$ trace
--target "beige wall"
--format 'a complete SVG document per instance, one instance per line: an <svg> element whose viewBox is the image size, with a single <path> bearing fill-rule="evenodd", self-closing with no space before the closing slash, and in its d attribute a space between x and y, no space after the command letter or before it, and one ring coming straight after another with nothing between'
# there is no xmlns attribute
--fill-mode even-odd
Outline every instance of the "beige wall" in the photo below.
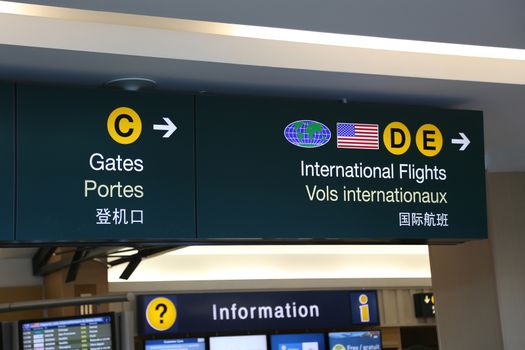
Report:
<svg viewBox="0 0 525 350"><path fill-rule="evenodd" d="M440 347L440 350L465 350L469 349L484 350L503 350L502 342L496 285L490 244L488 240L465 243L455 246L430 246L430 259L431 263L433 288L436 298L436 317Z"/></svg>
<svg viewBox="0 0 525 350"><path fill-rule="evenodd" d="M0 304L5 304L28 301L33 301L43 299L43 286L23 286L21 287L6 287L0 288ZM29 310L13 312L0 313L0 321L11 321L29 319L41 318L43 314L42 310Z"/></svg>
<svg viewBox="0 0 525 350"><path fill-rule="evenodd" d="M525 173L499 173L489 175L487 179L488 189L489 229L491 235L492 250L494 258L494 265L502 329L503 341L505 350L525 350Z"/></svg>
<svg viewBox="0 0 525 350"><path fill-rule="evenodd" d="M0 259L0 288L7 287L41 286L43 282L42 278L37 276L33 276L32 263L32 259L29 257L25 258L12 258ZM5 251L11 248L2 248L2 255L6 255ZM10 249L16 251L14 249Z"/></svg>
<svg viewBox="0 0 525 350"><path fill-rule="evenodd" d="M43 280L43 284L44 294L46 299L68 298L80 297L82 293L88 293L92 295L108 295L107 269L106 266L94 261L88 261L81 264L76 278L74 282L67 283L65 282L68 270L67 267L56 272L46 275ZM80 311L80 307L61 307L49 309L49 317L56 317L78 315ZM100 311L104 312L108 310L108 306L104 304L100 306ZM57 259L70 259L70 256L62 255Z"/></svg>
<svg viewBox="0 0 525 350"><path fill-rule="evenodd" d="M489 233L489 240L476 241L454 246L434 246L430 248L430 258L433 288L436 295L436 304L438 331L441 350L488 349L525 350L525 181L525 173L489 173L487 177L487 198Z"/></svg>

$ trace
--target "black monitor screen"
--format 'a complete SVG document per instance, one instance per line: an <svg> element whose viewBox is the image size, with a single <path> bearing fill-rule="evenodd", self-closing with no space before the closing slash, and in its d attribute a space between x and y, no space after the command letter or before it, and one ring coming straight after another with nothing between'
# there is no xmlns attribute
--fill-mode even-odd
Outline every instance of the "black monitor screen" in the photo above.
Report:
<svg viewBox="0 0 525 350"><path fill-rule="evenodd" d="M48 350L63 349L86 349L109 350L115 349L114 340L113 314L101 314L99 315L93 315L77 317L54 319L48 319L24 321L19 321L19 339L20 349L25 350L37 350L44 349Z"/></svg>

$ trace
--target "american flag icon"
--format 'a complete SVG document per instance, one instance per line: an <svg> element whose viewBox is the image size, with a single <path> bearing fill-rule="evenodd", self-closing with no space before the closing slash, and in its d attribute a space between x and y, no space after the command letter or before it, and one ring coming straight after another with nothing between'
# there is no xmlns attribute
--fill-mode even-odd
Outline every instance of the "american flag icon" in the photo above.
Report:
<svg viewBox="0 0 525 350"><path fill-rule="evenodd" d="M379 124L346 123L337 123L337 148L358 149L379 149Z"/></svg>

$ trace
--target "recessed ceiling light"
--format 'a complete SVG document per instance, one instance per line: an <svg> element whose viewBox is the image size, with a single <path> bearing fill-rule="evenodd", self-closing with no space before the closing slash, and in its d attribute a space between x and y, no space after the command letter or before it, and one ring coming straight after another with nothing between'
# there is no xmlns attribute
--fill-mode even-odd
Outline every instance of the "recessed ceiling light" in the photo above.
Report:
<svg viewBox="0 0 525 350"><path fill-rule="evenodd" d="M144 78L139 78L133 77L135 78L121 78L112 80L105 83L104 86L107 87L121 89L127 91L137 91L145 89L152 89L157 87L157 83L153 80Z"/></svg>

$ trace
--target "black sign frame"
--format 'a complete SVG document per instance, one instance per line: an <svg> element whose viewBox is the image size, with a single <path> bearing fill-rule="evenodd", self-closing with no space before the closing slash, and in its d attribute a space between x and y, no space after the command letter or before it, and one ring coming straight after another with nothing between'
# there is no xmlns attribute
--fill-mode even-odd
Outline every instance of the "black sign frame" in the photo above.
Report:
<svg viewBox="0 0 525 350"><path fill-rule="evenodd" d="M203 189L198 179L203 173L199 166L199 152L202 148L200 143L202 136L197 128L202 121L198 116L201 111L199 103L201 96L193 96L195 108L194 113L194 121L195 125L193 147L195 151L194 158L194 163L197 179L195 185L195 200L191 205L195 215L195 232L188 234L186 238L175 238L167 237L157 238L116 236L105 239L99 236L94 239L87 237L76 237L68 239L68 232L59 238L61 239L41 237L24 240L17 239L15 221L12 225L13 239L9 239L9 235L0 236L0 246L6 247L17 246L39 247L44 246L54 246L58 244L62 246L97 245L117 246L122 244L133 245L150 244L171 246L175 244L180 246L193 245L240 244L282 244L286 245L317 244L323 245L356 243L361 244L441 244L458 243L473 239L482 239L487 237L486 220L486 208L485 191L480 192L485 212L479 218L481 224L479 233L463 236L459 235L455 236L427 235L398 235L390 237L359 235L339 236L333 237L329 234L323 235L327 237L311 236L307 235L303 237L295 234L289 237L285 234L281 237L272 236L264 237L247 233L245 237L234 235L211 235L203 234L202 227L203 216L198 205L202 202ZM356 104L360 108L401 111L403 110L430 111L435 114L444 113L455 113L459 115L463 113L480 116L482 112L470 111L454 111L441 109L404 106L392 106L384 104ZM274 99L262 98L232 97L215 97L211 99L222 99L239 101L243 103L250 103L250 101L260 101L264 104L286 101L294 104L317 105L321 104L334 105L336 102L315 102L307 100ZM17 192L11 188L11 195L2 198L13 198L13 209L11 215L8 208L3 214L14 218L18 218L17 204ZM4 182L17 183L17 172L14 165L18 162L14 155L18 151L16 145L12 149L13 158L12 162L14 171L5 173L12 174L12 179ZM11 124L13 129L12 135L14 144L17 137L15 123L18 116L14 115L12 119L1 121L7 126L6 131ZM15 84L3 84L13 92L14 103L16 103ZM484 172L481 171L479 181L485 183ZM36 87L45 93L46 87ZM483 153L483 144L478 146ZM286 121L283 121L281 128L285 127ZM8 191L7 187L3 186Z"/></svg>

